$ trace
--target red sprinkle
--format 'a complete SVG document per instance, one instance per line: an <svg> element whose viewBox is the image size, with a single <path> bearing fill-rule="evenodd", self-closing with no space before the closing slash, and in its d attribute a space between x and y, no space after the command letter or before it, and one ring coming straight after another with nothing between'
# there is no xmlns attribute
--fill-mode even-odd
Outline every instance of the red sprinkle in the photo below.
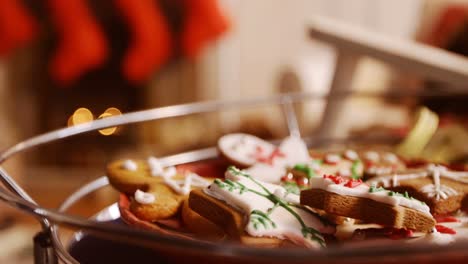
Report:
<svg viewBox="0 0 468 264"><path fill-rule="evenodd" d="M437 223L454 222L460 222L460 220L455 217L451 216L436 216L435 218L437 222Z"/></svg>
<svg viewBox="0 0 468 264"><path fill-rule="evenodd" d="M344 186L351 188L354 188L360 185L361 183L362 185L362 180L360 179L350 179Z"/></svg>
<svg viewBox="0 0 468 264"><path fill-rule="evenodd" d="M452 235L456 234L456 231L448 227L441 225L436 225L435 227L438 232L448 234L452 234Z"/></svg>
<svg viewBox="0 0 468 264"><path fill-rule="evenodd" d="M413 232L412 230L404 229L396 229L394 228L390 230L385 234L391 239L396 240L401 239L408 238L413 236Z"/></svg>
<svg viewBox="0 0 468 264"><path fill-rule="evenodd" d="M335 184L339 184L343 182L344 182L344 180L341 176L337 175L323 175L323 178L332 180Z"/></svg>

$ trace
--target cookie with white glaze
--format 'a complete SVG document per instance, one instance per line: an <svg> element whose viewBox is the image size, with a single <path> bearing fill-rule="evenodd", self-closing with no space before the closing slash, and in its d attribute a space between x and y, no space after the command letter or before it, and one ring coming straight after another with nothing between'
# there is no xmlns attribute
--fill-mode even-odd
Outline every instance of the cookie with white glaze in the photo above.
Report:
<svg viewBox="0 0 468 264"><path fill-rule="evenodd" d="M464 199L466 202L468 190L468 172L460 171L454 171L440 165L430 164L418 169L414 169L403 172L378 176L367 181L368 184L372 184L393 190L402 192L406 192L429 205L433 214L440 215L444 215L455 212L463 207Z"/></svg>
<svg viewBox="0 0 468 264"><path fill-rule="evenodd" d="M221 157L225 158L231 165L241 168L247 168L259 162L264 161L272 154L277 147L269 142L255 136L249 134L239 133L234 133L225 135L218 139L217 147Z"/></svg>
<svg viewBox="0 0 468 264"><path fill-rule="evenodd" d="M407 193L402 194L368 185L359 180L338 176L325 175L322 177L316 177L311 180L311 189L301 191L300 200L301 204L326 211L328 213L361 220L370 223L375 223L396 228L402 228L426 232L429 232L435 226L435 221L431 214L428 206L422 202L410 197Z"/></svg>
<svg viewBox="0 0 468 264"><path fill-rule="evenodd" d="M301 138L297 137L287 137L277 146L251 135L245 134L229 134L222 137L218 140L218 148L222 156L229 160L232 166L240 165L240 168L244 168L247 173L256 179L270 183L279 183L286 172L287 168L291 167L299 163L308 163L310 159L306 143Z"/></svg>
<svg viewBox="0 0 468 264"><path fill-rule="evenodd" d="M288 241L300 246L311 248L318 248L326 245L322 233L331 234L335 231L334 227L307 208L299 205L299 196L289 193L279 185L262 182L235 168L231 167L227 171L225 180L216 180L209 186L202 190L192 191L189 198L189 206L198 213L223 228L230 237L243 243L252 243L264 246L276 246L283 243L283 240Z"/></svg>

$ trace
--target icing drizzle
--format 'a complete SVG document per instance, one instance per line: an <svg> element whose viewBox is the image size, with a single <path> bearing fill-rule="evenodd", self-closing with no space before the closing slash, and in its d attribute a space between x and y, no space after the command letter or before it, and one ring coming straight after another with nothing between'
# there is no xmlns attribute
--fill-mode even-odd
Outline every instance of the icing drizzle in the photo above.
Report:
<svg viewBox="0 0 468 264"><path fill-rule="evenodd" d="M177 169L173 166L164 167L160 160L154 157L149 157L147 161L150 171L151 176L156 177L161 177L166 185L179 194L186 195L190 192L192 186L195 187L204 187L209 186L210 182L202 177L192 172L188 172L184 175L183 179L176 179L173 177L177 175ZM127 160L123 163L122 168L131 171L137 171L137 163L131 160ZM145 192L146 196L142 196L144 192L140 191L139 190L138 195L140 198L135 200L141 200L143 204L151 198L147 198L149 194Z"/></svg>
<svg viewBox="0 0 468 264"><path fill-rule="evenodd" d="M246 227L246 232L253 236L263 236L276 237L282 239L287 238L296 243L304 245L313 248L320 246L324 248L325 242L320 232L333 233L335 229L330 226L326 226L318 216L304 206L299 205L299 196L291 193L281 186L274 184L265 183L255 179L248 174L233 167L229 167L227 171L225 180L216 179L209 187L204 189L205 193L218 199L222 200L243 211L248 213L248 221Z"/></svg>
<svg viewBox="0 0 468 264"><path fill-rule="evenodd" d="M468 172L464 172L450 171L445 167L440 165L430 164L420 171L404 174L400 174L386 175L375 177L368 181L369 184L381 184L385 187L395 187L399 185L398 180L406 180L422 178L427 177L432 177L433 184L429 184L424 186L420 189L421 192L426 194L429 198L434 198L437 200L443 199L447 199L448 197L458 195L458 192L452 188L448 186L440 184L440 178L446 178L458 182L466 184L468 183Z"/></svg>

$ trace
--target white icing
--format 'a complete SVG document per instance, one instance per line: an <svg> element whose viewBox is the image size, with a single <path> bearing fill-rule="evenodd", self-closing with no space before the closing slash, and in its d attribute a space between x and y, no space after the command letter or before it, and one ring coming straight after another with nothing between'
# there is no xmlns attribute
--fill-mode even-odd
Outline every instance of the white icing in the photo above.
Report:
<svg viewBox="0 0 468 264"><path fill-rule="evenodd" d="M381 185L386 188L389 187L395 187L399 185L392 185L393 179L396 175L399 181L404 180L408 180L415 179L423 177L426 177L427 174L424 172L419 172L417 173L399 174L383 175L374 177L366 182L370 185L374 184L378 186ZM398 181L395 182L398 184Z"/></svg>
<svg viewBox="0 0 468 264"><path fill-rule="evenodd" d="M340 176L350 177L352 174L351 169L349 168L342 168L338 171Z"/></svg>
<svg viewBox="0 0 468 264"><path fill-rule="evenodd" d="M125 160L122 165L122 168L126 170L132 171L136 171L138 168L138 167L137 163L131 160Z"/></svg>
<svg viewBox="0 0 468 264"><path fill-rule="evenodd" d="M441 245L446 245L455 242L455 237L451 234L445 234L441 233L434 229L431 233L426 234L418 238L412 239L413 240L408 240L408 242L413 243L427 243Z"/></svg>
<svg viewBox="0 0 468 264"><path fill-rule="evenodd" d="M230 205L243 211L250 218L244 230L250 235L256 237L273 237L281 239L288 239L296 243L312 248L316 248L320 245L314 240L303 237L301 224L290 212L281 206L275 206L272 201L258 194L248 191L230 190L223 188L214 183L204 189L205 193L211 196L224 201ZM289 193L281 186L267 183L256 180L257 183L247 177L234 175L228 171L226 174L226 178L264 195L269 195L259 184L263 185L270 193L282 198L290 203L299 204L299 196L294 194ZM334 234L334 228L330 226L326 226L314 215L303 209L291 206L289 208L297 214L308 227L312 227L322 233ZM254 215L248 215L255 210L267 213L272 222L276 224L275 228L271 225L267 228L260 226L255 227L253 219Z"/></svg>
<svg viewBox="0 0 468 264"><path fill-rule="evenodd" d="M378 162L380 160L380 156L377 152L373 151L368 151L364 153L364 158L369 161L376 162Z"/></svg>
<svg viewBox="0 0 468 264"><path fill-rule="evenodd" d="M147 162L150 168L150 172L152 176L158 176L162 174L163 172L163 166L161 163L157 158L153 157L149 157L147 160Z"/></svg>
<svg viewBox="0 0 468 264"><path fill-rule="evenodd" d="M388 153L383 154L383 160L389 163L392 163L393 164L397 163L399 159L398 158L395 154L391 153L388 152Z"/></svg>
<svg viewBox="0 0 468 264"><path fill-rule="evenodd" d="M235 134L229 134L221 137L218 141L218 146L219 148L227 158L245 166L251 166L257 162L257 155L268 156L274 151L275 147L274 145L257 137L247 134L237 133ZM261 149L261 153L257 152Z"/></svg>
<svg viewBox="0 0 468 264"><path fill-rule="evenodd" d="M265 163L256 163L251 167L244 170L253 177L262 181L266 182L275 183L279 183L282 176L284 176L288 167L292 167L299 163L309 163L311 159L306 145L304 141L297 137L288 137L281 143L279 147L279 151L283 154L284 157L279 157L275 158L272 165Z"/></svg>
<svg viewBox="0 0 468 264"><path fill-rule="evenodd" d="M467 184L468 182L468 172L464 172L450 171L445 167L440 165L429 164L421 171L414 173L391 175L384 175L375 177L368 181L369 184L374 184L378 185L381 184L385 187L394 187L398 186L398 181L405 180L415 179L427 177L432 177L433 184L423 186L420 191L424 193L429 197L437 200L442 199L447 199L448 197L458 195L458 192L452 188L448 186L442 185L440 182L440 177L445 178L453 180L459 182ZM396 176L397 180L394 180Z"/></svg>
<svg viewBox="0 0 468 264"><path fill-rule="evenodd" d="M409 199L405 197L397 195L391 196L388 195L388 191L369 192L369 186L365 184L361 184L353 188L345 187L346 181L339 184L335 184L331 179L322 177L315 177L310 179L310 186L314 189L320 189L342 195L366 198L379 202L396 206L398 205L413 209L430 215L430 210L428 206L420 201L415 199Z"/></svg>
<svg viewBox="0 0 468 264"><path fill-rule="evenodd" d="M177 169L173 166L171 166L164 168L160 161L154 157L149 157L148 160L148 164L150 168L150 172L153 177L161 177L164 183L177 193L183 195L187 195L190 191L192 186L201 187L205 187L210 183L198 175L191 173L187 173L182 180L173 179L177 174Z"/></svg>
<svg viewBox="0 0 468 264"><path fill-rule="evenodd" d="M443 199L447 199L448 197L458 195L458 192L452 188L448 186L442 185L437 186L433 184L430 184L426 185L421 188L421 192L426 194L429 198L434 198L437 200Z"/></svg>
<svg viewBox="0 0 468 264"><path fill-rule="evenodd" d="M341 161L341 157L339 155L333 154L327 154L325 157L325 162L333 164L335 164Z"/></svg>
<svg viewBox="0 0 468 264"><path fill-rule="evenodd" d="M375 165L366 169L366 172L370 174L373 174L378 175L391 173L393 170L393 168L386 166L381 166Z"/></svg>
<svg viewBox="0 0 468 264"><path fill-rule="evenodd" d="M171 178L177 174L177 171L175 167L173 166L171 166L166 168L165 167L164 171L163 171L161 176L169 178Z"/></svg>
<svg viewBox="0 0 468 264"><path fill-rule="evenodd" d="M318 171L321 167L321 166L317 160L311 160L309 163L309 167L313 170L314 170Z"/></svg>
<svg viewBox="0 0 468 264"><path fill-rule="evenodd" d="M346 150L344 154L344 156L347 160L348 159L352 161L356 161L355 160L359 159L359 156L357 152L353 150Z"/></svg>
<svg viewBox="0 0 468 264"><path fill-rule="evenodd" d="M134 195L135 199L138 203L146 205L146 204L150 204L154 203L155 199L156 199L154 195L150 193L144 192L138 189L135 193Z"/></svg>

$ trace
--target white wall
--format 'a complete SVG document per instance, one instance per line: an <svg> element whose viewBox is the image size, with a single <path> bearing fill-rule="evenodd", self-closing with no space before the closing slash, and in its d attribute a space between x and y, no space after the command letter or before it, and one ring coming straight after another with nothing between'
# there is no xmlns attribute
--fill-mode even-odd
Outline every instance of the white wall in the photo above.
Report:
<svg viewBox="0 0 468 264"><path fill-rule="evenodd" d="M244 96L260 96L277 92L279 75L286 67L292 67L298 74L303 83L303 89L309 91L327 91L334 65L334 51L320 43L309 39L307 35L307 19L318 14L360 25L369 29L390 34L396 37L412 38L418 23L423 0L288 0L220 0L232 18L234 27L228 35L212 49L207 51L207 56L202 64L206 69L201 86L212 92L216 91L216 97L224 99L240 98ZM360 64L352 86L367 89L383 89L390 78L389 72L382 64L369 60L364 60Z"/></svg>

